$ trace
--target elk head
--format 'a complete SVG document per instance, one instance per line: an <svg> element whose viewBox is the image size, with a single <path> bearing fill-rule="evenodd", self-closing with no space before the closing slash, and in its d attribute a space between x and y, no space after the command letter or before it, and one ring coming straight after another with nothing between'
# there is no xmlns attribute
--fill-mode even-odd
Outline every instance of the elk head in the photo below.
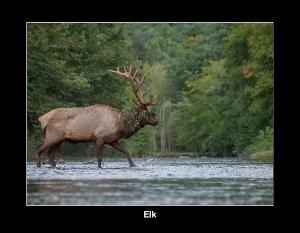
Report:
<svg viewBox="0 0 300 233"><path fill-rule="evenodd" d="M146 78L146 75L141 78L138 78L139 69L138 67L134 73L130 64L129 70L127 72L124 66L124 72L120 72L119 67L115 70L109 70L109 71L119 75L127 79L130 83L133 89L134 94L135 98L134 100L135 104L134 111L134 117L137 118L142 127L146 125L150 125L155 126L157 125L159 121L155 118L155 113L150 111L150 107L159 103L155 100L156 96L155 96L148 101L145 101L144 98L148 95L150 88L149 88L145 91L142 90L142 86Z"/></svg>

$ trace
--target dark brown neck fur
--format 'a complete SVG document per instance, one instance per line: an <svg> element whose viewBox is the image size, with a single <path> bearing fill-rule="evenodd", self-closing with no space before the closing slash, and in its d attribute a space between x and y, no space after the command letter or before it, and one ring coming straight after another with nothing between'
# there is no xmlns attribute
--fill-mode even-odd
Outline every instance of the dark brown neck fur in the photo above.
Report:
<svg viewBox="0 0 300 233"><path fill-rule="evenodd" d="M130 137L140 129L144 127L144 126L141 121L141 113L138 109L134 107L129 112L125 112L122 114L124 129L123 137L126 138Z"/></svg>

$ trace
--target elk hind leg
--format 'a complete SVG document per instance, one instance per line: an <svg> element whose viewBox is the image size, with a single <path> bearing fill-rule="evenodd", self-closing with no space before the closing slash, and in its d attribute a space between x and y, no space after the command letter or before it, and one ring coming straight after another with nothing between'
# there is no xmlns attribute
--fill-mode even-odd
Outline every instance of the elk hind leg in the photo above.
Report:
<svg viewBox="0 0 300 233"><path fill-rule="evenodd" d="M42 144L38 145L35 151L37 160L37 167L40 167L41 165L41 157L42 153L48 149L55 144L59 142L60 141L57 140L53 141L47 141Z"/></svg>
<svg viewBox="0 0 300 233"><path fill-rule="evenodd" d="M50 162L52 168L55 168L56 166L56 162L54 161L55 155L55 153L61 144L61 142L59 142L55 144L50 147L47 153L48 154L48 158Z"/></svg>
<svg viewBox="0 0 300 233"><path fill-rule="evenodd" d="M41 167L41 158L42 152L43 151L39 152L39 148L44 144L42 143L38 145L35 149L35 154L37 161L37 167Z"/></svg>
<svg viewBox="0 0 300 233"><path fill-rule="evenodd" d="M131 158L128 151L120 144L116 141L110 144L113 148L122 153L127 157L130 167L135 167L135 165L131 159Z"/></svg>

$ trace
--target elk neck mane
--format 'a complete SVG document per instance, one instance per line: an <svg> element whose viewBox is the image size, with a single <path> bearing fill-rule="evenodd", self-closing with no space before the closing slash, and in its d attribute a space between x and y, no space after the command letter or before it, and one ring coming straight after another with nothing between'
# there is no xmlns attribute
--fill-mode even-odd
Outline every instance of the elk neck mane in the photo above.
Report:
<svg viewBox="0 0 300 233"><path fill-rule="evenodd" d="M134 106L130 111L122 113L122 119L124 126L125 131L124 133L124 137L127 138L131 136L135 133L140 129L144 127L144 126L141 122L141 114L139 110L138 112Z"/></svg>

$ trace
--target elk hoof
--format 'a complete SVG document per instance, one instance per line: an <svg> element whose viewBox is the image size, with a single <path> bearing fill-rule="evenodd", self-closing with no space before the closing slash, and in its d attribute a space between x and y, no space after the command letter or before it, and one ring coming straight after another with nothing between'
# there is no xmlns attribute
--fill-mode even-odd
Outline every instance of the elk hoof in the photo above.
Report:
<svg viewBox="0 0 300 233"><path fill-rule="evenodd" d="M37 162L36 166L39 168L41 167L41 162Z"/></svg>
<svg viewBox="0 0 300 233"><path fill-rule="evenodd" d="M135 167L137 166L133 163L130 163L130 167Z"/></svg>
<svg viewBox="0 0 300 233"><path fill-rule="evenodd" d="M98 163L98 168L102 168L101 163Z"/></svg>
<svg viewBox="0 0 300 233"><path fill-rule="evenodd" d="M51 168L56 168L56 164L58 163L54 162L52 163L51 164Z"/></svg>

